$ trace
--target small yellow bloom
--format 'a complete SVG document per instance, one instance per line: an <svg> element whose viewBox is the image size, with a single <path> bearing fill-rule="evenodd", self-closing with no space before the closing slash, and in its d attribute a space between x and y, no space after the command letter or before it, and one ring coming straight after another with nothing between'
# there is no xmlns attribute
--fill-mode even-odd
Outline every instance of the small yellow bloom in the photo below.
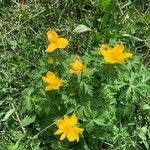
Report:
<svg viewBox="0 0 150 150"><path fill-rule="evenodd" d="M81 58L75 58L73 63L72 63L70 67L70 71L68 71L72 74L76 74L81 73L86 71L86 68L82 63L80 59Z"/></svg>
<svg viewBox="0 0 150 150"><path fill-rule="evenodd" d="M46 75L46 77L42 77L43 81L48 84L45 88L45 91L57 90L62 86L63 82L63 80L59 79L55 74L49 71L48 71Z"/></svg>
<svg viewBox="0 0 150 150"><path fill-rule="evenodd" d="M99 50L100 50L100 52L104 58L104 59L107 63L114 64L119 64L123 62L127 59L132 57L132 53L124 52L124 46L122 44L118 44L113 48L108 46L104 48L104 45L101 46Z"/></svg>
<svg viewBox="0 0 150 150"><path fill-rule="evenodd" d="M66 138L71 142L75 141L75 139L78 143L79 139L79 133L81 133L85 130L82 128L75 127L75 126L77 123L77 118L75 114L73 114L70 118L67 116L66 115L63 119L59 119L56 123L56 124L59 129L55 131L57 132L54 133L54 135L60 135L61 133L60 140L64 140Z"/></svg>
<svg viewBox="0 0 150 150"><path fill-rule="evenodd" d="M54 63L54 59L51 57L50 56L47 60L48 65L49 64L53 64Z"/></svg>
<svg viewBox="0 0 150 150"><path fill-rule="evenodd" d="M45 52L49 53L54 51L55 50L59 48L63 48L62 49L67 47L69 42L68 41L66 38L59 38L59 35L54 31L50 31L50 29L47 33L47 36L48 40L50 43L45 51Z"/></svg>

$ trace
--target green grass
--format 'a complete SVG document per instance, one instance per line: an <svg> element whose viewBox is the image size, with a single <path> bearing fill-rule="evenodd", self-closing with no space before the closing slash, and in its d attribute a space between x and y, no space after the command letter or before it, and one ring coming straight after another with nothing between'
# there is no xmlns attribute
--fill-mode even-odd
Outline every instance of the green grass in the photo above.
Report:
<svg viewBox="0 0 150 150"><path fill-rule="evenodd" d="M141 62L146 65L150 66L150 4L149 0L115 0L117 1L109 0L104 1L94 0L51 0L46 2L34 1L18 2L14 0L0 0L0 55L0 62L1 66L0 73L0 98L1 96L0 105L0 117L1 123L0 128L1 132L0 139L1 150L26 149L31 149L38 150L40 146L44 150L50 149L50 139L48 139L48 133L45 133L45 140L43 137L30 141L31 137L33 137L41 131L39 127L34 125L23 127L22 122L23 118L27 115L22 103L24 96L27 96L25 89L34 87L38 88L42 84L39 77L43 75L43 72L46 72L46 68L42 67L44 62L45 56L44 51L47 45L46 33L49 28L53 29L69 39L70 44L68 49L68 53L77 53L81 55L98 47L99 44L106 43L113 45L119 42L123 42L128 49L141 56ZM79 24L83 24L89 27L91 31L86 33L78 34L73 33L73 31ZM47 119L40 125L44 128L50 124ZM138 149L145 150L141 146L136 148ZM4 115L9 111L8 116ZM60 149L59 146L54 149ZM43 103L45 98L43 96ZM86 143L84 147L86 150ZM124 127L122 130L126 130Z"/></svg>

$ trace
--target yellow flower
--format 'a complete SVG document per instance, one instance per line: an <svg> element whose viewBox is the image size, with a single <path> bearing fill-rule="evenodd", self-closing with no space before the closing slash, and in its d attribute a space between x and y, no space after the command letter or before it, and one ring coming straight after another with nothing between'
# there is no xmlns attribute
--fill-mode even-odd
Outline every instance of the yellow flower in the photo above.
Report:
<svg viewBox="0 0 150 150"><path fill-rule="evenodd" d="M49 64L53 64L54 63L54 59L51 57L50 56L47 60L48 65Z"/></svg>
<svg viewBox="0 0 150 150"><path fill-rule="evenodd" d="M75 139L78 143L79 139L79 133L81 133L85 130L82 128L75 127L75 126L77 123L77 118L75 114L73 114L69 119L68 116L66 116L62 119L59 119L56 123L56 124L59 129L55 131L57 132L54 133L54 135L60 135L61 133L60 140L64 140L66 138L71 142L75 141Z"/></svg>
<svg viewBox="0 0 150 150"><path fill-rule="evenodd" d="M68 41L66 38L59 38L59 35L54 31L49 31L48 30L47 35L48 40L50 43L45 51L45 52L49 53L52 52L58 48L62 48L62 49L67 47L69 42Z"/></svg>
<svg viewBox="0 0 150 150"><path fill-rule="evenodd" d="M79 58L75 58L73 63L72 63L70 67L70 71L68 71L72 74L75 74L85 72L86 71L86 67L84 66Z"/></svg>
<svg viewBox="0 0 150 150"><path fill-rule="evenodd" d="M105 48L104 50L103 45L102 46L99 50L100 50L100 52L104 58L104 60L108 63L115 64L119 64L126 60L127 59L132 57L132 53L124 52L124 46L121 44L117 44L114 48L107 46L106 50Z"/></svg>
<svg viewBox="0 0 150 150"><path fill-rule="evenodd" d="M62 86L63 82L63 80L59 79L55 74L49 71L48 71L46 75L46 77L42 77L43 81L48 84L45 88L45 91L57 90Z"/></svg>

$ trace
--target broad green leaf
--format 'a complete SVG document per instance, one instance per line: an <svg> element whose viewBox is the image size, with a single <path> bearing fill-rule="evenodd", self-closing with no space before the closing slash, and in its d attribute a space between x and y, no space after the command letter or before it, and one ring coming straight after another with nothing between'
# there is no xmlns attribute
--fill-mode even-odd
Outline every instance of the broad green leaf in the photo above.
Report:
<svg viewBox="0 0 150 150"><path fill-rule="evenodd" d="M22 102L25 109L29 111L32 111L33 107L33 104L31 95L34 91L34 88L32 87L28 88L26 88L22 93L23 98L23 102Z"/></svg>
<svg viewBox="0 0 150 150"><path fill-rule="evenodd" d="M147 127L145 126L146 127L142 127L141 129L144 134L148 133L147 132Z"/></svg>
<svg viewBox="0 0 150 150"><path fill-rule="evenodd" d="M73 31L73 32L78 34L83 33L89 31L90 31L92 30L88 27L82 24L80 25L78 25Z"/></svg>
<svg viewBox="0 0 150 150"><path fill-rule="evenodd" d="M6 114L2 120L2 121L6 121L15 111L15 109L10 109Z"/></svg>
<svg viewBox="0 0 150 150"><path fill-rule="evenodd" d="M7 150L14 150L15 149L15 145L13 144L8 144L10 145L5 145L7 146Z"/></svg>
<svg viewBox="0 0 150 150"><path fill-rule="evenodd" d="M148 104L144 104L146 105L143 105L142 109L143 107L143 110L150 110L150 106Z"/></svg>
<svg viewBox="0 0 150 150"><path fill-rule="evenodd" d="M3 104L4 100L1 100L0 102L0 106Z"/></svg>
<svg viewBox="0 0 150 150"><path fill-rule="evenodd" d="M27 126L35 121L36 117L35 115L33 116L29 116L27 115L22 121L22 125L25 126Z"/></svg>
<svg viewBox="0 0 150 150"><path fill-rule="evenodd" d="M149 145L147 141L146 135L147 131L147 127L142 127L137 133L139 137L140 137L144 144L147 150L148 148L149 150Z"/></svg>
<svg viewBox="0 0 150 150"><path fill-rule="evenodd" d="M146 140L146 137L143 131L141 130L140 129L137 133L139 137L143 140Z"/></svg>
<svg viewBox="0 0 150 150"><path fill-rule="evenodd" d="M20 145L19 146L20 142L24 136L24 134L16 143L13 148L13 150L18 150L18 149Z"/></svg>
<svg viewBox="0 0 150 150"><path fill-rule="evenodd" d="M99 1L102 9L105 10L112 2L112 0L101 0Z"/></svg>
<svg viewBox="0 0 150 150"><path fill-rule="evenodd" d="M147 150L149 150L149 143L145 140L143 140L143 142Z"/></svg>

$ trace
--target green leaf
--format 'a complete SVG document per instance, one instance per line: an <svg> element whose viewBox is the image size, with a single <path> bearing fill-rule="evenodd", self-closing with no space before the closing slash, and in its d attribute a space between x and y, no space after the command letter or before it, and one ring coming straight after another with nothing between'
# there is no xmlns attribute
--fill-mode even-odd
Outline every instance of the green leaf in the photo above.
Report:
<svg viewBox="0 0 150 150"><path fill-rule="evenodd" d="M87 84L83 81L80 83L80 87L84 90L85 94L87 94L91 96L93 95L93 91L91 90L93 90L92 86L91 86Z"/></svg>
<svg viewBox="0 0 150 150"><path fill-rule="evenodd" d="M94 119L94 121L97 125L101 126L104 125L104 120L105 119L101 118L98 117Z"/></svg>
<svg viewBox="0 0 150 150"><path fill-rule="evenodd" d="M25 126L27 126L35 121L36 117L35 115L33 116L29 116L27 115L22 121L22 125Z"/></svg>
<svg viewBox="0 0 150 150"><path fill-rule="evenodd" d="M146 105L143 105L142 109L143 107L143 110L150 110L150 106L148 104L144 104Z"/></svg>
<svg viewBox="0 0 150 150"><path fill-rule="evenodd" d="M28 111L32 111L33 107L33 103L31 95L34 91L34 88L32 87L28 88L26 88L22 93L23 97L23 101L22 101L24 108Z"/></svg>
<svg viewBox="0 0 150 150"><path fill-rule="evenodd" d="M147 127L141 127L143 128L139 129L137 133L139 137L140 137L146 148L147 149L149 149L149 145L147 141L146 135L147 131Z"/></svg>
<svg viewBox="0 0 150 150"><path fill-rule="evenodd" d="M137 133L139 137L143 140L146 140L146 137L143 131L141 130L140 129Z"/></svg>
<svg viewBox="0 0 150 150"><path fill-rule="evenodd" d="M34 91L34 88L32 87L28 87L30 88L26 88L22 93L22 95L30 96Z"/></svg>
<svg viewBox="0 0 150 150"><path fill-rule="evenodd" d="M2 121L6 121L15 111L15 109L10 109L6 114L2 120Z"/></svg>
<svg viewBox="0 0 150 150"><path fill-rule="evenodd" d="M20 142L24 136L25 135L21 136L20 138L16 143L13 148L13 150L17 150L18 149L20 145L19 146Z"/></svg>
<svg viewBox="0 0 150 150"><path fill-rule="evenodd" d="M5 145L7 146L7 150L14 150L15 149L15 145L13 144L8 144L10 145Z"/></svg>
<svg viewBox="0 0 150 150"><path fill-rule="evenodd" d="M109 7L112 2L112 0L101 0L99 1L102 9L105 10L107 7L108 9L108 5Z"/></svg>
<svg viewBox="0 0 150 150"><path fill-rule="evenodd" d="M147 132L147 127L145 126L146 127L142 127L141 129L144 134L148 133Z"/></svg>
<svg viewBox="0 0 150 150"><path fill-rule="evenodd" d="M31 111L32 111L33 106L32 99L28 97L27 96L25 100L24 98L23 105L24 106L26 110Z"/></svg>
<svg viewBox="0 0 150 150"><path fill-rule="evenodd" d="M89 31L90 31L92 30L88 27L82 24L80 25L78 25L73 31L73 32L78 34L83 33Z"/></svg>
<svg viewBox="0 0 150 150"><path fill-rule="evenodd" d="M86 125L86 129L89 133L93 131L94 130L94 126L95 126L93 121L91 121L87 124Z"/></svg>
<svg viewBox="0 0 150 150"><path fill-rule="evenodd" d="M143 140L143 142L147 150L149 149L149 143L145 140Z"/></svg>

